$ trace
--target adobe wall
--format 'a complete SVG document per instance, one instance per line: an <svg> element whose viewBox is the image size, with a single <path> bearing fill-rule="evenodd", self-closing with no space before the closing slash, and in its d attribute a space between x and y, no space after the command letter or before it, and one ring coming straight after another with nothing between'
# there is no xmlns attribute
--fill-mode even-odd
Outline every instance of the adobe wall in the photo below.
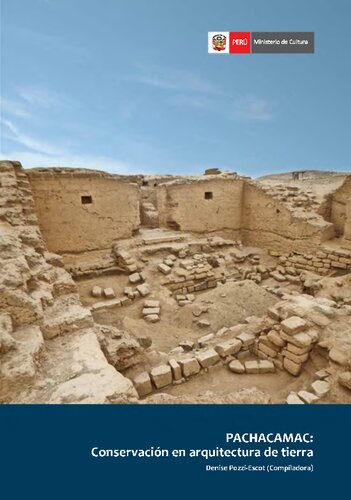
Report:
<svg viewBox="0 0 351 500"><path fill-rule="evenodd" d="M186 231L201 233L208 233L217 231L230 231L233 235L240 230L241 225L242 203L243 181L240 177L236 178L227 178L215 176L207 176L200 178L190 178L178 180L159 185L157 189L157 198L160 226Z"/></svg>
<svg viewBox="0 0 351 500"><path fill-rule="evenodd" d="M345 210L345 219L344 232L343 245L348 248L351 248L351 197L347 200Z"/></svg>
<svg viewBox="0 0 351 500"><path fill-rule="evenodd" d="M331 200L330 221L334 224L336 231L336 236L342 236L344 233L344 229L346 218L346 206L347 202L351 197L351 176L348 176L345 180L341 187L336 190L331 196Z"/></svg>
<svg viewBox="0 0 351 500"><path fill-rule="evenodd" d="M266 194L262 188L255 182L246 181L243 192L242 231L242 235L244 243L253 245L272 250L284 252L295 251L312 252L317 249L318 245L322 242L333 237L334 233L333 225L317 215L314 219L307 219L297 216L278 200Z"/></svg>
<svg viewBox="0 0 351 500"><path fill-rule="evenodd" d="M94 171L63 169L38 169L28 171L31 186L40 227L48 248L52 251L60 253L73 253L108 248L114 239L130 237L134 229L138 227L140 222L139 209L139 185L126 182L123 177L106 174L102 172ZM82 197L91 197L91 203L83 204Z"/></svg>

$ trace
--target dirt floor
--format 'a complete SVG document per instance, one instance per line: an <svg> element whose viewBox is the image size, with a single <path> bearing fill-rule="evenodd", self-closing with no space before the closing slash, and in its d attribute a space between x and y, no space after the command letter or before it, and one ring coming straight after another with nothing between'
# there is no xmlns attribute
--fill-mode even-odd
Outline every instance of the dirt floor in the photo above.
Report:
<svg viewBox="0 0 351 500"><path fill-rule="evenodd" d="M195 340L208 333L216 332L223 327L230 327L244 321L245 318L254 315L259 316L264 314L268 307L272 306L278 300L275 296L251 281L244 281L240 282L230 282L213 289L198 293L194 302L181 308L175 300L164 287L146 298L155 298L160 300L161 306L160 322L152 324L146 322L140 317L144 301L141 297L129 306L94 313L94 319L97 323L115 326L121 329L125 329L139 338L141 331L143 336L149 336L152 340L152 347L159 351L168 352L179 344L183 340ZM111 286L122 295L124 287L128 285L128 278L124 276L105 276L100 278L92 278L78 282L79 292L83 303L89 305L97 301L90 296L91 287L96 284L105 287ZM200 327L197 323L199 319L206 319L211 324L207 327ZM200 309L203 311L200 316L196 316L192 313Z"/></svg>

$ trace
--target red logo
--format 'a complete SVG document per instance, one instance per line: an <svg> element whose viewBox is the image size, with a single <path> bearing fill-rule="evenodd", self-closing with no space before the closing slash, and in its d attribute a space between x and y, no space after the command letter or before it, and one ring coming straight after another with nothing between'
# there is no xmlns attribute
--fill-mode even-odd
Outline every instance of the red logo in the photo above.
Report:
<svg viewBox="0 0 351 500"><path fill-rule="evenodd" d="M250 53L251 49L250 32L230 32L229 51L231 53Z"/></svg>

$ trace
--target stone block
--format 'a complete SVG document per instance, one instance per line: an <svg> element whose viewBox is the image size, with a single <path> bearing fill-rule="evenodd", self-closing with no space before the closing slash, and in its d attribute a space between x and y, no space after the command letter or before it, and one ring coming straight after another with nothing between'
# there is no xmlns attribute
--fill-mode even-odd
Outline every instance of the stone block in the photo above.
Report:
<svg viewBox="0 0 351 500"><path fill-rule="evenodd" d="M236 339L240 340L245 348L246 347L253 345L255 343L256 337L254 334L246 332L244 332L237 335Z"/></svg>
<svg viewBox="0 0 351 500"><path fill-rule="evenodd" d="M172 383L172 374L171 367L168 365L164 364L159 366L152 369L150 374L153 382L156 388L162 388Z"/></svg>
<svg viewBox="0 0 351 500"><path fill-rule="evenodd" d="M351 265L351 259L349 258L340 257L339 260L342 263L344 263L348 265Z"/></svg>
<svg viewBox="0 0 351 500"><path fill-rule="evenodd" d="M182 294L177 294L175 297L177 301L182 301L186 300L186 296Z"/></svg>
<svg viewBox="0 0 351 500"><path fill-rule="evenodd" d="M128 286L124 288L124 294L129 297L130 297L131 294L133 294L133 288Z"/></svg>
<svg viewBox="0 0 351 500"><path fill-rule="evenodd" d="M282 371L284 369L282 360L278 359L279 358L275 358L272 360L276 368Z"/></svg>
<svg viewBox="0 0 351 500"><path fill-rule="evenodd" d="M166 274L164 275L170 274L171 271L171 267L170 267L163 263L159 263L158 266L158 270L164 274Z"/></svg>
<svg viewBox="0 0 351 500"><path fill-rule="evenodd" d="M275 307L271 307L267 310L268 316L274 320L279 321L280 319L280 314L278 310L279 309L273 308Z"/></svg>
<svg viewBox="0 0 351 500"><path fill-rule="evenodd" d="M105 288L103 292L105 297L108 299L111 299L115 297L115 293L113 289L114 288L109 287L107 288Z"/></svg>
<svg viewBox="0 0 351 500"><path fill-rule="evenodd" d="M203 283L196 284L194 288L195 288L195 291L199 291L204 290L208 287L207 286L206 282L201 282Z"/></svg>
<svg viewBox="0 0 351 500"><path fill-rule="evenodd" d="M230 330L226 327L225 327L221 328L221 329L217 331L216 336L218 336L219 337L224 335Z"/></svg>
<svg viewBox="0 0 351 500"><path fill-rule="evenodd" d="M315 380L311 385L312 388L315 393L318 397L322 397L326 395L330 390L330 384L324 380Z"/></svg>
<svg viewBox="0 0 351 500"><path fill-rule="evenodd" d="M207 343L215 338L214 334L213 333L206 335L198 339L198 343L200 347L203 347L208 344Z"/></svg>
<svg viewBox="0 0 351 500"><path fill-rule="evenodd" d="M135 284L140 282L141 281L141 277L139 273L137 272L134 273L129 275L129 279L130 283Z"/></svg>
<svg viewBox="0 0 351 500"><path fill-rule="evenodd" d="M144 317L145 320L151 323L155 323L159 321L160 319L158 315L156 314L150 314L152 315L148 315Z"/></svg>
<svg viewBox="0 0 351 500"><path fill-rule="evenodd" d="M311 329L309 329L304 332L304 333L310 337L312 342L312 343L316 343L319 339L319 332L317 330Z"/></svg>
<svg viewBox="0 0 351 500"><path fill-rule="evenodd" d="M125 296L120 299L120 302L123 307L124 306L130 305L132 302L133 301L129 298Z"/></svg>
<svg viewBox="0 0 351 500"><path fill-rule="evenodd" d="M209 280L207 283L207 288L215 288L217 285L217 281L215 280Z"/></svg>
<svg viewBox="0 0 351 500"><path fill-rule="evenodd" d="M142 313L144 316L149 315L159 315L160 312L160 308L154 307L156 308L143 308Z"/></svg>
<svg viewBox="0 0 351 500"><path fill-rule="evenodd" d="M271 273L270 271L270 276L274 279L279 282L284 282L286 281L286 277L277 271L272 271Z"/></svg>
<svg viewBox="0 0 351 500"><path fill-rule="evenodd" d="M302 367L302 365L295 362L286 357L284 357L283 364L284 369L289 373L294 376L298 376L300 374Z"/></svg>
<svg viewBox="0 0 351 500"><path fill-rule="evenodd" d="M269 356L261 351L260 350L256 350L254 353L258 358L264 360L269 358Z"/></svg>
<svg viewBox="0 0 351 500"><path fill-rule="evenodd" d="M296 355L301 356L310 352L311 348L311 346L303 347L299 347L291 343L287 343L286 348L289 351L295 354Z"/></svg>
<svg viewBox="0 0 351 500"><path fill-rule="evenodd" d="M274 373L275 371L275 366L273 362L268 360L259 360L258 363L259 369L259 373Z"/></svg>
<svg viewBox="0 0 351 500"><path fill-rule="evenodd" d="M169 267L173 267L174 265L174 261L170 259L165 259L164 262L165 265Z"/></svg>
<svg viewBox="0 0 351 500"><path fill-rule="evenodd" d="M188 377L196 374L200 372L200 367L199 363L196 358L192 358L188 357L190 358L185 358L178 360L178 361L182 368L182 372L184 377Z"/></svg>
<svg viewBox="0 0 351 500"><path fill-rule="evenodd" d="M284 332L288 334L289 335L295 335L305 330L307 326L306 321L301 318L297 316L292 316L281 322L281 327L283 328Z"/></svg>
<svg viewBox="0 0 351 500"><path fill-rule="evenodd" d="M169 359L169 364L171 368L173 377L173 380L176 381L180 380L182 377L181 367L177 361L173 359Z"/></svg>
<svg viewBox="0 0 351 500"><path fill-rule="evenodd" d="M243 364L238 360L232 360L228 365L229 370L233 372L234 373L240 374L245 373L245 368Z"/></svg>
<svg viewBox="0 0 351 500"><path fill-rule="evenodd" d="M303 402L307 404L312 404L316 403L319 399L319 397L312 393L307 391L306 391L303 390L298 392L298 395Z"/></svg>
<svg viewBox="0 0 351 500"><path fill-rule="evenodd" d="M270 357L276 357L277 355L277 354L276 350L272 349L263 343L261 342L259 342L258 347L259 350L265 354Z"/></svg>
<svg viewBox="0 0 351 500"><path fill-rule="evenodd" d="M281 337L289 343L291 343L297 346L302 348L311 346L312 342L312 341L311 337L304 332L294 335L289 335L283 332L281 332Z"/></svg>
<svg viewBox="0 0 351 500"><path fill-rule="evenodd" d="M206 328L210 326L210 322L208 320L204 319L200 320L196 323L202 328Z"/></svg>
<svg viewBox="0 0 351 500"><path fill-rule="evenodd" d="M159 308L160 306L160 301L156 300L151 300L145 300L144 303L144 307L147 308Z"/></svg>
<svg viewBox="0 0 351 500"><path fill-rule="evenodd" d="M339 375L338 380L339 384L348 389L351 390L351 372L349 371L345 371Z"/></svg>
<svg viewBox="0 0 351 500"><path fill-rule="evenodd" d="M347 264L341 262L335 261L334 260L331 264L332 267L342 269L347 269Z"/></svg>
<svg viewBox="0 0 351 500"><path fill-rule="evenodd" d="M317 379L322 380L328 377L330 374L327 370L323 369L316 371L315 375Z"/></svg>
<svg viewBox="0 0 351 500"><path fill-rule="evenodd" d="M182 307L186 305L191 304L192 303L188 300L186 299L184 300L179 300L178 303L179 306Z"/></svg>
<svg viewBox="0 0 351 500"><path fill-rule="evenodd" d="M221 357L225 357L236 353L239 352L242 347L242 343L240 340L236 339L231 339L227 341L225 341L220 343L215 346L215 349L217 352Z"/></svg>
<svg viewBox="0 0 351 500"><path fill-rule="evenodd" d="M185 340L180 342L179 341L179 345L183 350L188 351L192 350L194 347L194 342L189 340Z"/></svg>
<svg viewBox="0 0 351 500"><path fill-rule="evenodd" d="M304 404L304 402L299 397L296 393L292 392L287 396L286 403L289 404Z"/></svg>
<svg viewBox="0 0 351 500"><path fill-rule="evenodd" d="M134 264L130 264L126 266L126 269L131 273L133 273L137 271L137 266Z"/></svg>
<svg viewBox="0 0 351 500"><path fill-rule="evenodd" d="M96 285L92 287L91 294L94 297L101 297L103 292L101 287Z"/></svg>
<svg viewBox="0 0 351 500"><path fill-rule="evenodd" d="M192 268L194 263L194 261L190 259L186 259L188 260L184 260L179 263L179 266L184 269L188 270Z"/></svg>
<svg viewBox="0 0 351 500"><path fill-rule="evenodd" d="M147 296L150 292L149 286L145 283L138 285L136 288L140 295L143 297Z"/></svg>
<svg viewBox="0 0 351 500"><path fill-rule="evenodd" d="M276 331L272 330L268 332L267 337L271 343L278 347L285 347L286 343L287 342L283 339L281 337Z"/></svg>
<svg viewBox="0 0 351 500"><path fill-rule="evenodd" d="M215 364L220 358L218 354L213 348L210 348L199 352L196 356L196 357L202 368L206 368L210 366Z"/></svg>
<svg viewBox="0 0 351 500"><path fill-rule="evenodd" d="M152 386L149 374L147 372L143 372L135 377L133 381L135 387L140 397L142 397L152 392Z"/></svg>
<svg viewBox="0 0 351 500"><path fill-rule="evenodd" d="M91 310L94 311L98 311L104 309L112 308L116 307L120 307L122 305L120 300L116 298L114 299L112 299L105 301L98 302L92 305Z"/></svg>
<svg viewBox="0 0 351 500"><path fill-rule="evenodd" d="M295 354L292 352L285 349L284 349L282 353L284 357L285 357L293 361L298 364L302 364L308 360L309 354L310 353L307 353L300 355Z"/></svg>
<svg viewBox="0 0 351 500"><path fill-rule="evenodd" d="M251 361L245 361L244 365L247 374L258 374L259 372L259 362L258 360L255 360Z"/></svg>

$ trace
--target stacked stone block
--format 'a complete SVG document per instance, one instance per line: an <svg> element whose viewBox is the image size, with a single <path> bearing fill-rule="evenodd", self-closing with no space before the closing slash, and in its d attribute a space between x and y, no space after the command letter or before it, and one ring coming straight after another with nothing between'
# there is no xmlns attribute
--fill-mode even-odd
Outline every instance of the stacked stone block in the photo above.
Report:
<svg viewBox="0 0 351 500"><path fill-rule="evenodd" d="M192 294L198 291L205 290L209 288L213 288L217 286L217 279L212 267L207 260L208 254L197 254L192 257L180 261L179 266L175 267L171 276L172 268L164 263L159 264L158 269L165 274L170 274L169 278L164 283L175 296Z"/></svg>
<svg viewBox="0 0 351 500"><path fill-rule="evenodd" d="M339 249L324 248L314 254L304 254L295 252L280 255L275 252L270 252L271 255L279 257L280 266L285 270L279 274L285 275L285 279L292 281L288 276L295 276L302 271L310 271L322 275L326 275L333 271L340 270L351 270L351 250Z"/></svg>
<svg viewBox="0 0 351 500"><path fill-rule="evenodd" d="M257 355L262 359L270 359L278 369L284 369L291 374L295 376L299 375L304 365L307 361L314 343L318 340L318 332L310 328L305 320L297 316L292 316L282 321L273 329L266 334L260 336L257 343ZM273 307L269 311L270 315L275 319L279 318L279 313Z"/></svg>

